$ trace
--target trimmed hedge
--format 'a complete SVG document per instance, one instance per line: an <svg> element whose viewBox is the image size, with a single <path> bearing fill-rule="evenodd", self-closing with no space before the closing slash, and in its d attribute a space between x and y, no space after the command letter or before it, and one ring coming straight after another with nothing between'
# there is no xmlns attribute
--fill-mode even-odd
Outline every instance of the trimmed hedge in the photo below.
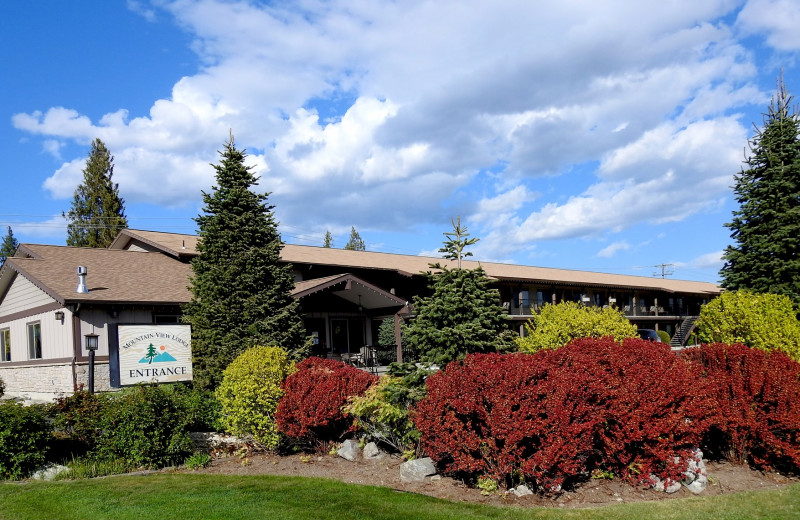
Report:
<svg viewBox="0 0 800 520"><path fill-rule="evenodd" d="M363 395L369 387L379 380L376 376L336 360L311 357L297 364L297 372L288 377L283 386L284 394L278 406L276 417L279 430L293 439L313 445L342 440L347 434L355 430L353 417L345 415L342 410L350 397Z"/></svg>
<svg viewBox="0 0 800 520"><path fill-rule="evenodd" d="M767 351L738 344L731 345L715 343L684 351L685 357L702 367L705 376L712 386L712 391L718 403L719 414L705 441L705 450L710 454L728 458L735 462L748 463L760 469L774 468L792 472L800 471L800 365L781 351Z"/></svg>
<svg viewBox="0 0 800 520"><path fill-rule="evenodd" d="M622 345L610 338L596 339L578 339L557 350L543 350L534 355L473 355L428 378L428 396L417 405L412 417L422 436L422 448L448 472L474 479L483 474L510 483L521 476L549 492L588 477L595 470L610 472L634 483L648 483L652 474L663 480L679 480L693 448L697 446L716 413L715 404L706 391L699 367L674 355L667 345L627 338Z"/></svg>

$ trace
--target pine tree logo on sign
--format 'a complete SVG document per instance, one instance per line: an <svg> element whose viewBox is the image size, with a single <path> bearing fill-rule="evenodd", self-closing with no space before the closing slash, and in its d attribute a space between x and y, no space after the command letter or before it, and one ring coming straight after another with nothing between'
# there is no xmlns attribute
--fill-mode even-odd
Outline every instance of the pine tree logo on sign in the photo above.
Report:
<svg viewBox="0 0 800 520"><path fill-rule="evenodd" d="M166 346L162 345L159 347L160 353L157 352L152 343L150 343L148 347L145 356L138 363L145 363L149 364L163 362L174 362L177 360L166 351Z"/></svg>

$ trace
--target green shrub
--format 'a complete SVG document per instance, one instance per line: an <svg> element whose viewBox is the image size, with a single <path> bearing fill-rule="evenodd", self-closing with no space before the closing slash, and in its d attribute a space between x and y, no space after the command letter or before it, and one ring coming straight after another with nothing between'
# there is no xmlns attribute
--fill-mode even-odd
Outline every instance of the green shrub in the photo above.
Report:
<svg viewBox="0 0 800 520"><path fill-rule="evenodd" d="M102 420L106 412L109 400L105 394L92 394L87 391L80 390L71 395L59 397L55 402L48 407L48 413L52 418L55 429L63 436L82 445L85 452L95 449L100 438L102 427Z"/></svg>
<svg viewBox="0 0 800 520"><path fill-rule="evenodd" d="M604 308L584 306L574 302L562 302L558 304L545 304L538 315L534 316L533 320L526 324L528 335L517 339L518 346L521 351L531 353L544 349L554 349L565 345L574 339L589 337L593 338L612 337L619 343L625 338L638 338L637 327L629 322L625 316L620 310L610 307Z"/></svg>
<svg viewBox="0 0 800 520"><path fill-rule="evenodd" d="M192 452L193 444L188 434L187 423L183 408L177 404L168 391L156 385L146 386L142 385L115 397L109 402L101 421L102 432L98 441L96 453L100 459L113 459L120 458L136 466L153 468L181 464L187 455Z"/></svg>
<svg viewBox="0 0 800 520"><path fill-rule="evenodd" d="M52 432L52 428L47 419L44 407L37 405L27 406L8 401L0 403L0 479L19 479L24 478L45 462L48 444Z"/></svg>
<svg viewBox="0 0 800 520"><path fill-rule="evenodd" d="M236 435L252 435L254 439L268 449L277 447L280 436L276 425L275 414L280 400L283 395L282 382L296 370L286 351L278 347L269 347L257 346L247 350L240 355L224 370L222 382L216 391L216 396L221 405L221 423L227 431Z"/></svg>
<svg viewBox="0 0 800 520"><path fill-rule="evenodd" d="M661 330L656 330L657 333L662 342L665 343L669 344L671 340L670 334L665 331Z"/></svg>
<svg viewBox="0 0 800 520"><path fill-rule="evenodd" d="M349 404L345 406L344 412L356 418L356 426L362 429L371 440L390 446L402 453L408 453L416 450L420 435L418 430L414 426L409 417L409 402L404 399L396 399L402 389L403 380L397 377L387 376L382 376L377 384L369 388L364 395L354 397Z"/></svg>
<svg viewBox="0 0 800 520"><path fill-rule="evenodd" d="M800 326L792 300L784 295L751 293L746 291L725 292L702 307L696 326L699 339L704 343L725 343L729 344L742 343L751 347L766 350L780 350L796 361L800 361Z"/></svg>
<svg viewBox="0 0 800 520"><path fill-rule="evenodd" d="M171 396L176 406L182 409L185 416L186 428L190 431L224 431L221 422L221 406L213 392L197 388L193 388L183 383L169 384L161 387Z"/></svg>

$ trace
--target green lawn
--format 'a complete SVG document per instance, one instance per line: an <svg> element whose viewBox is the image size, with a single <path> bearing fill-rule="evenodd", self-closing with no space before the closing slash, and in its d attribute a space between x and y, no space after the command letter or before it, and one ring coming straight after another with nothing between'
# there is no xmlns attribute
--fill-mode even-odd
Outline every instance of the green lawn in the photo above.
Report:
<svg viewBox="0 0 800 520"><path fill-rule="evenodd" d="M610 506L597 509L541 509L504 508L448 502L424 496L398 492L385 488L343 484L335 480L266 476L230 476L160 473L146 476L125 476L75 481L6 483L0 484L0 520L59 520L63 519L126 520L298 519L318 518L335 519L459 519L468 518L537 519L598 519L609 520L625 518L648 519L765 519L800 518L800 483L778 491L756 492L712 497Z"/></svg>

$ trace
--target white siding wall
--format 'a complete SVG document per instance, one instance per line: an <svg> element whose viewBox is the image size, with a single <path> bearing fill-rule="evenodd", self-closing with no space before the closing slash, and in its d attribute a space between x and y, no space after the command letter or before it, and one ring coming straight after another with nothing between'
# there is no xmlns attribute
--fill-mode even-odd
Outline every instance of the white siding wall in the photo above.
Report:
<svg viewBox="0 0 800 520"><path fill-rule="evenodd" d="M53 303L55 300L24 277L16 275L12 283L6 296L0 304L0 317L19 312L36 307Z"/></svg>
<svg viewBox="0 0 800 520"><path fill-rule="evenodd" d="M18 362L30 360L27 337L27 327L29 323L39 322L41 326L42 359L50 359L67 358L73 356L72 341L72 323L69 311L63 310L65 317L63 322L55 319L55 311L46 312L4 323L0 323L0 329L9 328L11 337L11 362Z"/></svg>

